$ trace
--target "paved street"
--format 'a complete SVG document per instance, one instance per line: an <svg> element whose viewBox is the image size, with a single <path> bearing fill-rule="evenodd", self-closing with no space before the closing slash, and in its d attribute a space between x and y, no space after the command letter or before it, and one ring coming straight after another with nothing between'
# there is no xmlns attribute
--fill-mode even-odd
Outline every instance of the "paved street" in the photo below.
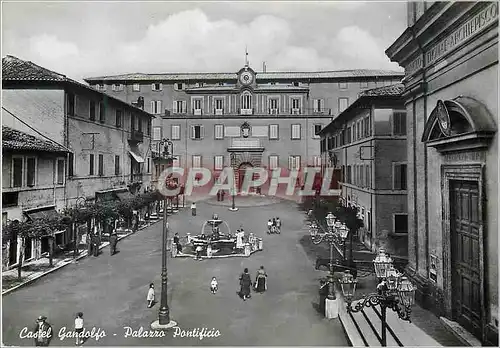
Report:
<svg viewBox="0 0 500 348"><path fill-rule="evenodd" d="M97 258L84 259L78 264L73 264L27 287L3 297L3 343L7 345L31 345L33 340L19 338L19 333L24 326L32 327L37 317L42 314L47 316L56 333L51 345L73 345L73 341L58 340L57 333L65 325L72 329L75 312L83 311L86 329L101 328L107 335L98 341L89 338L85 345L292 345L313 345L346 346L347 341L339 321L322 319L311 304L317 301L317 279L322 273L315 270L299 242L300 237L308 232L303 227L304 214L298 211L294 203L286 201L265 206L240 208L239 212L229 212L226 206L198 202L198 216L192 218L189 208L169 218L171 230L183 236L188 232L198 233L203 222L215 212L235 230L242 223L247 232L253 232L264 238L264 250L246 258L215 259L198 262L188 258L169 259L169 297L172 319L177 321L180 328L187 330L197 328L218 329L221 337L202 339L173 337L173 331L163 338L124 338L124 327L129 326L136 330L142 327L146 330L157 317L159 302L151 309L146 309L146 295L150 281L155 283L157 300L160 296L161 247L161 222L120 242L118 254L110 258L108 248ZM263 294L255 294L245 303L235 294L239 287L238 278L244 267L249 267L253 279L256 269L264 264L269 275L269 291ZM270 236L265 234L266 220L277 215L283 220L283 234ZM209 290L211 276L217 276L219 283L219 292L213 296Z"/></svg>

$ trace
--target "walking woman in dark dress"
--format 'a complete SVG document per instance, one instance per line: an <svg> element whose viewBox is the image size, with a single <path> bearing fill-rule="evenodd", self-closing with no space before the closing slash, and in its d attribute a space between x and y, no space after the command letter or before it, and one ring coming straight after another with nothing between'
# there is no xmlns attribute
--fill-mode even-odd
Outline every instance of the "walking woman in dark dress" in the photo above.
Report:
<svg viewBox="0 0 500 348"><path fill-rule="evenodd" d="M267 274L265 271L264 266L261 266L259 270L257 272L255 283L255 288L256 292L261 293L267 290Z"/></svg>
<svg viewBox="0 0 500 348"><path fill-rule="evenodd" d="M240 298L241 296L244 301L248 298L250 298L251 280L249 273L248 268L245 268L239 279L240 281Z"/></svg>

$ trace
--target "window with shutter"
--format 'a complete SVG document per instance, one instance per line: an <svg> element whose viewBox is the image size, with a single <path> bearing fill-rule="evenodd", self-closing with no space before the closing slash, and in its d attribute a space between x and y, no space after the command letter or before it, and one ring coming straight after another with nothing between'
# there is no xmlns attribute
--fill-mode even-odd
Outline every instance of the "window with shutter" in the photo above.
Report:
<svg viewBox="0 0 500 348"><path fill-rule="evenodd" d="M100 102L99 105L99 119L101 123L104 123L105 121L105 117L106 109L105 102Z"/></svg>
<svg viewBox="0 0 500 348"><path fill-rule="evenodd" d="M214 169L217 170L222 170L224 165L224 156L220 155L218 155L214 157Z"/></svg>
<svg viewBox="0 0 500 348"><path fill-rule="evenodd" d="M75 114L75 104L76 97L74 94L70 93L68 93L67 96L67 114L70 116L74 116Z"/></svg>
<svg viewBox="0 0 500 348"><path fill-rule="evenodd" d="M89 175L94 175L94 167L95 169L94 160L94 154L90 154L89 157Z"/></svg>
<svg viewBox="0 0 500 348"><path fill-rule="evenodd" d="M192 127L192 139L202 139L203 137L203 126L199 125L195 125L193 126Z"/></svg>
<svg viewBox="0 0 500 348"><path fill-rule="evenodd" d="M161 127L154 127L153 130L153 140L159 141L160 139L161 141Z"/></svg>
<svg viewBox="0 0 500 348"><path fill-rule="evenodd" d="M406 113L401 111L395 111L393 114L393 135L406 135Z"/></svg>
<svg viewBox="0 0 500 348"><path fill-rule="evenodd" d="M99 176L103 176L104 174L104 164L103 155L101 154L99 154L98 159L98 174Z"/></svg>
<svg viewBox="0 0 500 348"><path fill-rule="evenodd" d="M322 125L320 124L315 124L313 127L313 138L317 138L321 137L316 133L318 133L321 131L322 127Z"/></svg>
<svg viewBox="0 0 500 348"><path fill-rule="evenodd" d="M12 186L15 187L22 187L23 185L23 161L24 161L23 157L14 157L12 160Z"/></svg>
<svg viewBox="0 0 500 348"><path fill-rule="evenodd" d="M274 169L278 168L278 156L276 155L270 155L269 158L269 169L273 170Z"/></svg>
<svg viewBox="0 0 500 348"><path fill-rule="evenodd" d="M69 153L68 164L68 175L69 177L73 177L74 175L74 155L73 153Z"/></svg>
<svg viewBox="0 0 500 348"><path fill-rule="evenodd" d="M56 182L58 185L62 185L64 184L65 174L65 160L63 159L57 159L56 164L57 174L56 178Z"/></svg>
<svg viewBox="0 0 500 348"><path fill-rule="evenodd" d="M27 157L26 160L26 185L30 187L35 186L36 182L36 158L34 157Z"/></svg>
<svg viewBox="0 0 500 348"><path fill-rule="evenodd" d="M192 167L195 168L201 168L202 163L200 155L193 155L192 158Z"/></svg>
<svg viewBox="0 0 500 348"><path fill-rule="evenodd" d="M91 121L95 121L96 117L96 108L95 101L91 100L90 99L89 106L89 118Z"/></svg>
<svg viewBox="0 0 500 348"><path fill-rule="evenodd" d="M178 113L180 112L177 106L178 105L178 101L173 101L172 112L174 113Z"/></svg>
<svg viewBox="0 0 500 348"><path fill-rule="evenodd" d="M215 128L214 131L215 139L219 140L224 139L224 125L218 124L214 126L216 127Z"/></svg>
<svg viewBox="0 0 500 348"><path fill-rule="evenodd" d="M393 189L396 190L406 190L407 188L407 165L405 164L401 164L395 163L393 167Z"/></svg>
<svg viewBox="0 0 500 348"><path fill-rule="evenodd" d="M174 140L180 140L180 125L172 125L171 128L171 139Z"/></svg>
<svg viewBox="0 0 500 348"><path fill-rule="evenodd" d="M295 156L295 169L300 170L301 164L301 157L299 156Z"/></svg>
<svg viewBox="0 0 500 348"><path fill-rule="evenodd" d="M119 155L115 155L115 175L119 175L120 173L120 157Z"/></svg>
<svg viewBox="0 0 500 348"><path fill-rule="evenodd" d="M182 101L182 111L180 112L185 113L187 112L187 101Z"/></svg>
<svg viewBox="0 0 500 348"><path fill-rule="evenodd" d="M301 136L301 125L299 124L293 124L292 126L292 130L291 139L294 140L300 140Z"/></svg>
<svg viewBox="0 0 500 348"><path fill-rule="evenodd" d="M269 126L269 139L272 140L277 140L279 137L278 131L279 127L277 124L272 124L270 125Z"/></svg>
<svg viewBox="0 0 500 348"><path fill-rule="evenodd" d="M122 126L122 110L116 110L115 113L116 121L115 119L115 124L117 128L121 128Z"/></svg>
<svg viewBox="0 0 500 348"><path fill-rule="evenodd" d="M340 98L338 99L339 107L339 112L343 112L346 108L347 109L349 101L348 102L348 98Z"/></svg>

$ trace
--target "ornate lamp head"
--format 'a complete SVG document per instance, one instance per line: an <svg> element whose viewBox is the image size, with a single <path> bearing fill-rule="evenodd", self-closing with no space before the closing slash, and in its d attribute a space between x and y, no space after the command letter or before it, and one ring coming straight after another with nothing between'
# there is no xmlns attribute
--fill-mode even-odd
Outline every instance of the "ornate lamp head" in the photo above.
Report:
<svg viewBox="0 0 500 348"><path fill-rule="evenodd" d="M318 232L318 227L314 222L310 225L309 229L311 237L313 237L313 238L317 236Z"/></svg>
<svg viewBox="0 0 500 348"><path fill-rule="evenodd" d="M344 240L347 238L349 231L349 230L345 224L344 222L339 228L340 233L340 237Z"/></svg>
<svg viewBox="0 0 500 348"><path fill-rule="evenodd" d="M345 298L349 301L354 297L357 281L349 271L346 271L340 281L343 294Z"/></svg>
<svg viewBox="0 0 500 348"><path fill-rule="evenodd" d="M387 271L386 278L386 284L388 289L392 291L397 289L398 287L401 274L391 265Z"/></svg>
<svg viewBox="0 0 500 348"><path fill-rule="evenodd" d="M334 226L335 222L335 217L330 211L326 217L326 220L328 227L332 228Z"/></svg>
<svg viewBox="0 0 500 348"><path fill-rule="evenodd" d="M414 304L415 300L415 291L416 289L414 285L409 281L407 277L401 277L398 288L397 289L401 302L406 308L409 308Z"/></svg>
<svg viewBox="0 0 500 348"><path fill-rule="evenodd" d="M378 254L374 260L375 261L373 261L376 274L378 278L386 278L387 276L387 272L389 268L392 264L392 260L386 253L384 249L380 249Z"/></svg>

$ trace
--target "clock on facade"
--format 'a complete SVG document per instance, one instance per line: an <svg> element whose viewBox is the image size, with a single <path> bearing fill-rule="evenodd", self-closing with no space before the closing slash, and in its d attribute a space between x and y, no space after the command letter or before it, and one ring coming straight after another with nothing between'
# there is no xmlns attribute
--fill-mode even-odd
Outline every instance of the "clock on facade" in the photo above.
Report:
<svg viewBox="0 0 500 348"><path fill-rule="evenodd" d="M253 81L253 77L252 73L248 71L244 71L240 76L240 82L245 85L250 85Z"/></svg>

